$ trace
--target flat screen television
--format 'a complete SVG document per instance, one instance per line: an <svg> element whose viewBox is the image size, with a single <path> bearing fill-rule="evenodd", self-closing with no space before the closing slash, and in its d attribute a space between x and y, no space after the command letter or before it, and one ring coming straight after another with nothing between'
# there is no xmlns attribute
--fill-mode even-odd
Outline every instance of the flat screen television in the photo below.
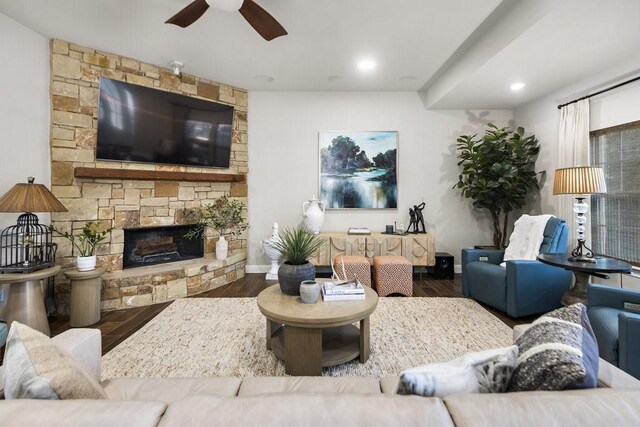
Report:
<svg viewBox="0 0 640 427"><path fill-rule="evenodd" d="M96 158L101 160L225 168L229 168L234 107L230 106L105 78L100 78Z"/></svg>

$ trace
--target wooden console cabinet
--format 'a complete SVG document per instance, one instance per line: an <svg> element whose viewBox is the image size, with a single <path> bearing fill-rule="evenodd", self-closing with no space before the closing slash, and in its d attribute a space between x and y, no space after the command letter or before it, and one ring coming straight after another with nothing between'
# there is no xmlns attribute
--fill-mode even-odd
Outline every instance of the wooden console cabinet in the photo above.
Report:
<svg viewBox="0 0 640 427"><path fill-rule="evenodd" d="M318 255L311 260L314 265L321 266L330 266L336 255L359 255L364 256L373 264L373 256L388 255L399 255L408 259L415 266L435 266L435 243L433 234L410 234L403 236L374 233L370 235L349 235L343 232L323 232L318 235L326 241L318 252Z"/></svg>

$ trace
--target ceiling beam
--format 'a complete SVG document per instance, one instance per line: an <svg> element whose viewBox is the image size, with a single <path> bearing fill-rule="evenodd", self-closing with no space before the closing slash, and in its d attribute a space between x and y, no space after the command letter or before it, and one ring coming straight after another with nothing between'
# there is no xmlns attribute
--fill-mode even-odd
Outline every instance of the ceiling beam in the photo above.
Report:
<svg viewBox="0 0 640 427"><path fill-rule="evenodd" d="M439 102L460 85L473 76L473 74L492 58L519 37L562 2L562 0L503 0L494 10L478 27L425 84L418 92L426 109L437 109Z"/></svg>

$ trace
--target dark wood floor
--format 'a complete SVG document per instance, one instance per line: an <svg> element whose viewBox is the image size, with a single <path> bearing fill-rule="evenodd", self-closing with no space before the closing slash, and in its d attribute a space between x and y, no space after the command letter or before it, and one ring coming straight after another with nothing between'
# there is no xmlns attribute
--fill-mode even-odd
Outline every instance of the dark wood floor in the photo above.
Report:
<svg viewBox="0 0 640 427"><path fill-rule="evenodd" d="M147 323L168 306L170 302L149 306L103 313L101 321L92 327L100 329L102 333L103 354L108 352ZM254 297L264 289L276 283L275 281L266 281L263 274L248 274L243 278L232 283L193 297L206 298ZM417 275L414 279L413 297L462 297L461 276L456 274L454 280L437 280L430 278L426 274L421 277ZM531 322L533 318L513 319L505 314L488 306L483 306L510 327L518 324ZM68 317L60 317L50 324L52 335L56 335L70 328Z"/></svg>

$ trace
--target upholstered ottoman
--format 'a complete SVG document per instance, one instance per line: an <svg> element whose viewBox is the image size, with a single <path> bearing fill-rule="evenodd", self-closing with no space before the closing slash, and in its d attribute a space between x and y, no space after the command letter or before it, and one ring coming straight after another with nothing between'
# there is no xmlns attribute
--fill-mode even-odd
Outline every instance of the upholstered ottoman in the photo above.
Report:
<svg viewBox="0 0 640 427"><path fill-rule="evenodd" d="M334 270L339 279L344 280L351 280L355 277L361 283L365 286L371 287L371 271L370 264L366 257L362 256L357 256L337 255L334 260L333 267Z"/></svg>
<svg viewBox="0 0 640 427"><path fill-rule="evenodd" d="M407 296L413 296L413 281L412 279L413 267L410 261L401 256L375 256L373 263L373 275L375 288L379 296L386 296L394 293L398 293Z"/></svg>

